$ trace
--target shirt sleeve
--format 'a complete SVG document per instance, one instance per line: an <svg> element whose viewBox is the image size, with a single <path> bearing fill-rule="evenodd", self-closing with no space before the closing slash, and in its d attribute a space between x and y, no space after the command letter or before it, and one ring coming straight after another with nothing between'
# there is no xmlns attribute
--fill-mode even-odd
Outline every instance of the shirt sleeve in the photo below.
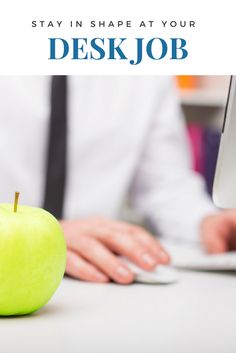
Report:
<svg viewBox="0 0 236 353"><path fill-rule="evenodd" d="M191 162L189 141L188 140L183 115L181 111L175 87L171 79L162 80L162 94L157 97L155 104L155 116L150 126L145 145L131 187L131 202L136 210L141 214L158 235L164 236L168 238L194 241L198 241L199 235L199 227L202 220L205 216L217 212L205 190L205 186L203 178L191 169Z"/></svg>

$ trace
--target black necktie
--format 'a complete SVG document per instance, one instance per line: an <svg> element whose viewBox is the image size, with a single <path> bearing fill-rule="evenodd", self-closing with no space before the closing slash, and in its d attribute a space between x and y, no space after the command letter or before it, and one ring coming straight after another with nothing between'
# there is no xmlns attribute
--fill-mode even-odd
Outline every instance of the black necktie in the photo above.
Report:
<svg viewBox="0 0 236 353"><path fill-rule="evenodd" d="M48 151L46 169L45 195L43 208L47 210L55 216L56 218L61 219L63 215L63 204L65 191L66 175L66 157L67 135L67 121L66 123L67 103L66 95L67 87L67 81L66 76L52 76L51 99L51 109L49 133Z"/></svg>

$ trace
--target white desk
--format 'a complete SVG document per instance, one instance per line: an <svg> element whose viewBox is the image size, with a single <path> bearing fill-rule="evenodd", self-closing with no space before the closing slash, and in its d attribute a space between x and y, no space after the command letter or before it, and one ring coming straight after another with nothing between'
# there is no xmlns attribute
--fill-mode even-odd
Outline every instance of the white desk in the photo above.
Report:
<svg viewBox="0 0 236 353"><path fill-rule="evenodd" d="M0 353L7 353L158 353L236 353L236 274L215 274L181 271L180 280L177 284L159 286L134 284L129 286L121 286L114 284L99 285L83 283L69 279L64 279L62 285L48 305L32 316L16 318L0 318Z"/></svg>

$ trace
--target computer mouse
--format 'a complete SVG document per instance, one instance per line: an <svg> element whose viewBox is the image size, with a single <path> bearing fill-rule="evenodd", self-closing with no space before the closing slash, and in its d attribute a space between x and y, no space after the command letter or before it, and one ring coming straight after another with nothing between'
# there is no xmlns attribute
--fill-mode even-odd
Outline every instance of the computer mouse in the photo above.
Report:
<svg viewBox="0 0 236 353"><path fill-rule="evenodd" d="M155 271L147 271L142 269L128 260L123 258L122 259L125 263L135 275L135 282L141 283L152 284L169 284L174 283L178 281L178 278L177 271L169 266L163 265L159 265L153 270Z"/></svg>

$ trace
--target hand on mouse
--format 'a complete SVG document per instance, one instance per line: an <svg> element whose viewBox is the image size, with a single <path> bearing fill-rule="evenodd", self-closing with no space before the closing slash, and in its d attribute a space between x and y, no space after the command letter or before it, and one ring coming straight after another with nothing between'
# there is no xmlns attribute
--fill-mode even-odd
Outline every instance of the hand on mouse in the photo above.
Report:
<svg viewBox="0 0 236 353"><path fill-rule="evenodd" d="M126 284L130 283L134 280L134 276L130 269L127 267L117 255L124 256L145 270L153 270L157 264L167 264L169 261L169 256L156 239L152 235L142 228L122 222L119 222L98 217L85 218L87 219L64 221L60 222L64 232L67 245L67 258L66 273L73 277L87 281L98 282L107 282L111 280L121 284Z"/></svg>
<svg viewBox="0 0 236 353"><path fill-rule="evenodd" d="M236 250L236 210L226 210L210 216L206 217L203 221L201 227L201 236L203 244L206 249L209 253L221 253L232 250Z"/></svg>

